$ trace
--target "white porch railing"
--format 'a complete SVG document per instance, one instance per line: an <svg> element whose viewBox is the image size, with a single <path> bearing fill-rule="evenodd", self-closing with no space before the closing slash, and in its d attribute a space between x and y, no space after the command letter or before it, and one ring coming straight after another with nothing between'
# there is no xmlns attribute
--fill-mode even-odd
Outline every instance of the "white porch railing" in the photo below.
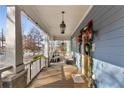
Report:
<svg viewBox="0 0 124 93"><path fill-rule="evenodd" d="M25 64L25 69L27 69L28 70L27 75L27 84L29 84L35 77L43 68L43 67L47 67L48 63L47 65L47 62L43 56L42 58L40 58L36 60Z"/></svg>

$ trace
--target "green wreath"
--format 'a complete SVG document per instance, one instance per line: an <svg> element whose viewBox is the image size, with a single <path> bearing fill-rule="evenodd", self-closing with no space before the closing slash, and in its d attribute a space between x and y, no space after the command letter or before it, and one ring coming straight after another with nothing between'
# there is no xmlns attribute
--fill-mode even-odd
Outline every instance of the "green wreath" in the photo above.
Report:
<svg viewBox="0 0 124 93"><path fill-rule="evenodd" d="M90 42L86 42L88 43L85 43L84 50L86 55L90 55L90 52L91 46Z"/></svg>

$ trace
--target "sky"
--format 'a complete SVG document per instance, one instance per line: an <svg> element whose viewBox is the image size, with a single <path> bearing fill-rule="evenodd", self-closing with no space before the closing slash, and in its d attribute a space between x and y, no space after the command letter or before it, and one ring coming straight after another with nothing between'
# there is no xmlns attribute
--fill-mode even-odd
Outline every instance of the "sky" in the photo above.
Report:
<svg viewBox="0 0 124 93"><path fill-rule="evenodd" d="M4 6L0 5L0 34L2 29L3 29L4 33L5 31L6 26L5 28L6 20L6 6Z"/></svg>
<svg viewBox="0 0 124 93"><path fill-rule="evenodd" d="M21 18L21 23L22 29L24 32L24 34L26 34L31 30L34 25L26 16L22 15Z"/></svg>
<svg viewBox="0 0 124 93"><path fill-rule="evenodd" d="M27 17L23 15L21 16L21 20L22 32L23 30L25 35L29 33L27 32L31 32L29 31L34 27L38 30L41 32L40 33L43 34L45 33L42 31L41 31L42 29L39 30L38 27L37 28L35 24L34 26L34 23L27 18Z"/></svg>

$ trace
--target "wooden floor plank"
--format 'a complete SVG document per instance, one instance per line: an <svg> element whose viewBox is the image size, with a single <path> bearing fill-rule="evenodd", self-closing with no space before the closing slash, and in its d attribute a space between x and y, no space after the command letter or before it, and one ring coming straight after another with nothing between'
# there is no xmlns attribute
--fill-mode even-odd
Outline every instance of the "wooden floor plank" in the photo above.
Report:
<svg viewBox="0 0 124 93"><path fill-rule="evenodd" d="M40 72L40 73L33 81L29 86L29 88L81 88L85 87L83 88L87 87L87 84L74 84L73 80L71 79L66 80L63 73L63 67L64 63L60 62L59 63L55 63L51 64L51 66L45 71Z"/></svg>

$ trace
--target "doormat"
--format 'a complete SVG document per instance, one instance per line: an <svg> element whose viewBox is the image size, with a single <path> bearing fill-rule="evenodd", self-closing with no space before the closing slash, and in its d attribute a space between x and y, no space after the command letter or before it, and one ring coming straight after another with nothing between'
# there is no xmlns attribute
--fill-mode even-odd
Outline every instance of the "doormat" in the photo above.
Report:
<svg viewBox="0 0 124 93"><path fill-rule="evenodd" d="M72 74L72 76L74 83L85 83L85 81L81 75L82 74Z"/></svg>

